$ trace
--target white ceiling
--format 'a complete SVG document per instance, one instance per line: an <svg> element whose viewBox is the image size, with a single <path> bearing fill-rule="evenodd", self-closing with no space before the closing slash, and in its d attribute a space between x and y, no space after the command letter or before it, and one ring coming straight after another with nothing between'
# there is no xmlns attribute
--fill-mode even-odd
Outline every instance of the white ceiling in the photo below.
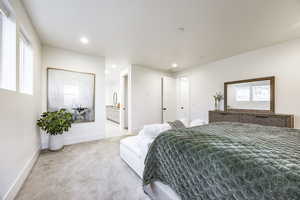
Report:
<svg viewBox="0 0 300 200"><path fill-rule="evenodd" d="M23 0L23 1L44 44L106 57L118 64L127 63L139 64L168 70L174 62L179 64L178 70L206 63L247 51L263 47L287 40L296 38L300 36L300 0ZM85 35L91 42L87 45L80 44L79 38ZM184 32L177 29L184 26Z"/></svg>

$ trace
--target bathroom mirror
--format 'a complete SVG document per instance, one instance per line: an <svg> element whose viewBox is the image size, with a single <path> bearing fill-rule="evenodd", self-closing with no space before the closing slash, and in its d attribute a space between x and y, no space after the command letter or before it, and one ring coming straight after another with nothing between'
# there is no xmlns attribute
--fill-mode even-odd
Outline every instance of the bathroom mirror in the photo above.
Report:
<svg viewBox="0 0 300 200"><path fill-rule="evenodd" d="M265 78L260 78L244 80L228 82L224 83L224 107L225 111L234 111L255 112L262 112L266 113L268 112L275 113L275 77L263 77Z"/></svg>

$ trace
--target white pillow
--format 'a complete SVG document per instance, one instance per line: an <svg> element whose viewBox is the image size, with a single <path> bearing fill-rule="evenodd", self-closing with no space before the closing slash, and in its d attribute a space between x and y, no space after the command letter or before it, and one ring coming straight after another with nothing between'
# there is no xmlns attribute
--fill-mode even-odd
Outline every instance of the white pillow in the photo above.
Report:
<svg viewBox="0 0 300 200"><path fill-rule="evenodd" d="M205 125L207 123L203 120L199 119L197 119L193 120L190 124L190 127L201 126L201 125Z"/></svg>
<svg viewBox="0 0 300 200"><path fill-rule="evenodd" d="M180 121L186 126L184 127L189 127L189 124L187 119L185 118L180 119L178 120Z"/></svg>
<svg viewBox="0 0 300 200"><path fill-rule="evenodd" d="M139 132L139 136L144 137L155 138L161 133L170 129L171 129L170 125L165 123L166 124L157 124L145 125L143 129Z"/></svg>

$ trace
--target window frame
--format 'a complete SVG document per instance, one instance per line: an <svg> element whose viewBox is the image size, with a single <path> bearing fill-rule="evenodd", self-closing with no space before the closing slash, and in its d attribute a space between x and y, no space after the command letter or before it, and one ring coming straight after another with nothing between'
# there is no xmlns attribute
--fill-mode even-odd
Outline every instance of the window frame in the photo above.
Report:
<svg viewBox="0 0 300 200"><path fill-rule="evenodd" d="M16 20L14 16L6 7L3 3L0 3L0 12L2 24L1 22L2 29L1 27L1 33L0 38L1 36L0 51L0 89L9 91L16 92L18 88L17 83L17 61L18 57L17 52L17 24ZM4 63L10 66L3 67L3 63ZM11 40L8 40L4 37L7 37ZM8 29L4 29L5 25ZM8 43L4 43L4 41L6 42ZM5 75L3 74L6 73Z"/></svg>
<svg viewBox="0 0 300 200"><path fill-rule="evenodd" d="M24 33L21 28L19 32L17 40L18 42L18 89L19 93L27 95L34 95L34 53L33 48L30 41L28 39ZM31 64L30 73L30 77L27 78L30 79L30 89L26 91L26 87L23 87L26 85L24 76L26 76L26 74L24 74L24 70L26 70L26 64L28 64L28 60L26 60L26 56L28 56L28 55L32 56L28 59L31 59L29 64ZM30 51L30 54L29 54L23 51L26 50L26 49Z"/></svg>

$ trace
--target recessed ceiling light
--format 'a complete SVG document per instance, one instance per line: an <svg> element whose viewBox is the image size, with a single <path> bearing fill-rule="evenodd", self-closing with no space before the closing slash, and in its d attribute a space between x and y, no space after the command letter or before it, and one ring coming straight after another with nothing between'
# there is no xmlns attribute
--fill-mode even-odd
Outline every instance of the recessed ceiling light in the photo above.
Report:
<svg viewBox="0 0 300 200"><path fill-rule="evenodd" d="M116 65L112 65L112 68L116 68Z"/></svg>
<svg viewBox="0 0 300 200"><path fill-rule="evenodd" d="M80 39L81 43L86 44L90 43L89 42L89 40L85 37L81 37Z"/></svg>
<svg viewBox="0 0 300 200"><path fill-rule="evenodd" d="M173 68L177 68L178 66L178 64L177 63L173 63L172 66Z"/></svg>

